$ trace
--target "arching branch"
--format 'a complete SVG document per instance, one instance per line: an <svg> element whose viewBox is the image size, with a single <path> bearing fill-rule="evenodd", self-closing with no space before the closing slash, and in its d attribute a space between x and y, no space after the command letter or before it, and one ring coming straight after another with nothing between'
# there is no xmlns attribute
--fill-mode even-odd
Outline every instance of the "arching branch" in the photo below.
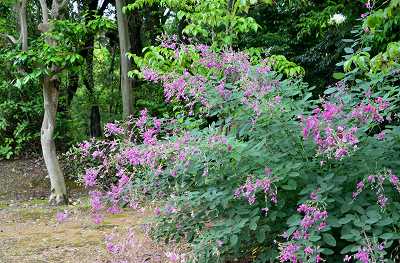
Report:
<svg viewBox="0 0 400 263"><path fill-rule="evenodd" d="M1 36L5 38L12 44L17 44L20 40L21 38L18 39L18 40L14 37L10 35L2 33L0 33L0 37Z"/></svg>

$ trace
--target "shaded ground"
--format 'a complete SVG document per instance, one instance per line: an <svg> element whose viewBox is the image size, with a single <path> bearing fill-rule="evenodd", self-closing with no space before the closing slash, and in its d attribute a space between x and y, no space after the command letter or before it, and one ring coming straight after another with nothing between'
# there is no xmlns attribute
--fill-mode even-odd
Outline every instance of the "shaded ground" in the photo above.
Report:
<svg viewBox="0 0 400 263"><path fill-rule="evenodd" d="M72 195L72 200L75 205L66 207L51 207L47 206L48 181L45 177L46 174L40 160L32 160L0 161L0 263L27 262L110 262L111 257L105 247L105 236L111 232L126 233L128 228L132 228L138 245L133 253L137 256L129 262L168 262L163 256L163 250L161 246L155 244L144 235L142 228L145 221L145 212L126 211L120 215L107 216L104 222L99 225L93 224L90 217L88 201L81 189L75 188ZM63 212L65 208L69 215L65 222L58 223L55 216L58 210Z"/></svg>

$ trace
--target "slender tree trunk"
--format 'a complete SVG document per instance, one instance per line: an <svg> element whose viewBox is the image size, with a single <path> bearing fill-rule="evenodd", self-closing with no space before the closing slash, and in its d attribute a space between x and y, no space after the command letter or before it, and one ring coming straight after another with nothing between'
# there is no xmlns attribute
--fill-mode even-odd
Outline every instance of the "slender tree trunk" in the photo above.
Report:
<svg viewBox="0 0 400 263"><path fill-rule="evenodd" d="M67 99L66 106L69 108L71 105L74 97L79 86L79 74L73 71L72 71L68 73L68 80L67 95Z"/></svg>
<svg viewBox="0 0 400 263"><path fill-rule="evenodd" d="M26 10L27 4L27 0L21 0L19 10L20 30L22 47L22 51L27 51L28 49L28 34L27 17Z"/></svg>
<svg viewBox="0 0 400 263"><path fill-rule="evenodd" d="M66 188L63 173L60 167L57 157L54 139L54 131L56 123L56 117L58 102L59 91L58 90L58 80L45 77L43 81L44 114L41 130L41 143L44 160L49 174L51 185L51 192L49 200L50 204L63 204L68 203Z"/></svg>
<svg viewBox="0 0 400 263"><path fill-rule="evenodd" d="M57 205L68 203L68 199L64 177L57 157L54 136L59 93L59 79L55 76L50 77L51 74L44 77L43 82L44 115L41 130L41 143L43 156L51 183L51 191L49 199L50 204ZM40 0L42 11L43 24L39 26L43 33L49 30L48 11L46 0ZM59 4L57 0L53 0L51 13L52 15L52 19L57 19L59 12ZM56 45L57 43L51 39L46 39L50 45ZM57 69L53 66L50 71L55 72Z"/></svg>
<svg viewBox="0 0 400 263"><path fill-rule="evenodd" d="M93 68L94 64L94 54L95 36L93 32L88 32L87 37L85 41L84 48L81 55L85 58L85 72L82 77L84 85L88 91L90 98L91 106L91 110L89 122L89 132L91 137L99 137L102 135L101 124L101 118L100 109L96 95L95 88ZM98 7L100 0L89 0L84 3L83 10L87 13L85 17L86 24L96 19L96 15L102 16L109 2L108 0L104 0L101 6Z"/></svg>
<svg viewBox="0 0 400 263"><path fill-rule="evenodd" d="M85 51L83 55L85 58L85 74L83 74L83 81L85 86L88 91L90 97L91 107L91 111L89 125L90 137L99 137L102 135L101 128L101 121L100 108L98 105L94 87L93 59L94 53L94 35L89 35L87 40L85 44Z"/></svg>
<svg viewBox="0 0 400 263"><path fill-rule="evenodd" d="M118 26L119 41L120 47L120 75L121 89L123 109L123 117L125 118L132 114L133 114L133 102L132 85L132 81L128 77L128 73L130 69L130 62L126 54L129 51L130 47L128 29L128 24L126 16L123 12L124 0L115 0L117 16Z"/></svg>

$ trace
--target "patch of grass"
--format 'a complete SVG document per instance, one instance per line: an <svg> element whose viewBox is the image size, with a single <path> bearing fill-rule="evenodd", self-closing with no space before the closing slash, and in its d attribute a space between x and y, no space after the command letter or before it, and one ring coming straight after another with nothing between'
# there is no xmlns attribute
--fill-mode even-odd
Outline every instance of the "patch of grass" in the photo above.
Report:
<svg viewBox="0 0 400 263"><path fill-rule="evenodd" d="M0 209L4 209L8 207L8 203L4 202L1 202L0 200Z"/></svg>
<svg viewBox="0 0 400 263"><path fill-rule="evenodd" d="M24 209L19 211L19 214L22 219L29 220L33 220L45 218L49 218L54 216L56 211L55 209L43 208L32 208L28 210L26 209Z"/></svg>

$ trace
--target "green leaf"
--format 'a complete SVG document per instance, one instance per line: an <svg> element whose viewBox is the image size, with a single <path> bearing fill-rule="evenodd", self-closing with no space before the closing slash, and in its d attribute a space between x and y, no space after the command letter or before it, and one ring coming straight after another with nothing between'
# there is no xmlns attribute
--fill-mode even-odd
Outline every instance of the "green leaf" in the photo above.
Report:
<svg viewBox="0 0 400 263"><path fill-rule="evenodd" d="M342 249L340 253L342 254L346 254L350 252L354 252L358 250L359 246L354 244L350 244L352 245L348 245Z"/></svg>
<svg viewBox="0 0 400 263"><path fill-rule="evenodd" d="M327 255L333 255L334 253L335 252L331 249L327 248L324 248L321 250L322 254Z"/></svg>
<svg viewBox="0 0 400 263"><path fill-rule="evenodd" d="M344 51L348 54L353 54L354 52L355 51L351 48L348 47L344 48Z"/></svg>
<svg viewBox="0 0 400 263"><path fill-rule="evenodd" d="M321 238L320 236L316 235L314 236L310 236L309 240L313 242L319 241Z"/></svg>
<svg viewBox="0 0 400 263"><path fill-rule="evenodd" d="M328 95L333 93L336 92L336 88L334 87L333 87L326 89L324 92L324 94Z"/></svg>
<svg viewBox="0 0 400 263"><path fill-rule="evenodd" d="M345 76L345 74L341 72L336 72L334 73L333 74L333 78L337 80L340 80L344 78Z"/></svg>
<svg viewBox="0 0 400 263"><path fill-rule="evenodd" d="M266 235L265 236L265 231L257 231L256 234L256 238L258 243L263 243L265 239Z"/></svg>
<svg viewBox="0 0 400 263"><path fill-rule="evenodd" d="M387 233L383 234L379 237L385 240L392 239L395 237L395 233Z"/></svg>
<svg viewBox="0 0 400 263"><path fill-rule="evenodd" d="M295 180L291 179L289 179L287 184L282 186L283 189L288 190L296 190L297 188L297 182Z"/></svg>
<svg viewBox="0 0 400 263"><path fill-rule="evenodd" d="M236 235L232 235L230 238L231 247L232 246L236 246L236 245L238 242L238 236Z"/></svg>
<svg viewBox="0 0 400 263"><path fill-rule="evenodd" d="M253 217L255 218L251 219L250 223L249 228L254 231L255 230L257 229L257 223L260 217L261 216L256 216L258 217Z"/></svg>
<svg viewBox="0 0 400 263"><path fill-rule="evenodd" d="M323 233L323 241L330 246L334 246L332 247L336 246L336 241L334 237L329 233Z"/></svg>
<svg viewBox="0 0 400 263"><path fill-rule="evenodd" d="M293 214L295 215L290 216L287 221L287 224L290 226L298 225L301 219L301 216L297 214Z"/></svg>

